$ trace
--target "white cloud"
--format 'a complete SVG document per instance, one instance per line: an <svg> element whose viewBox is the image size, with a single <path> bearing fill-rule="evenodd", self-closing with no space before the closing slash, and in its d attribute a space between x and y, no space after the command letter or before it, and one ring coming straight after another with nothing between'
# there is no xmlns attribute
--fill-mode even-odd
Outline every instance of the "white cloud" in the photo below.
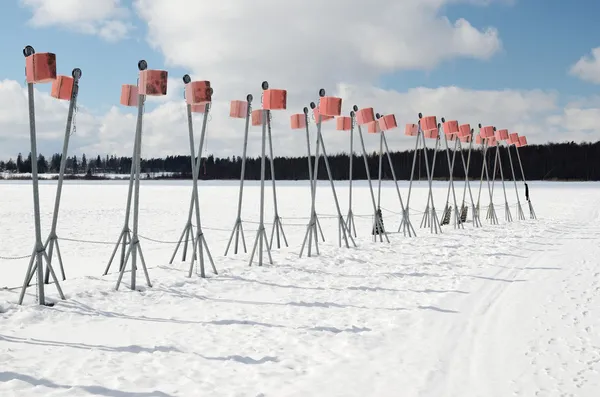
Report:
<svg viewBox="0 0 600 397"><path fill-rule="evenodd" d="M492 27L476 28L467 20L450 21L441 14L444 6L459 2L481 6L494 2L512 3L507 0L375 0L368 4L357 0L309 0L299 3L276 0L238 1L135 0L134 7L140 18L148 23L148 42L165 56L166 68L182 67L194 78L210 80L215 91L207 138L207 151L219 156L240 155L242 150L244 120L229 118L229 101L254 94L256 108L260 106L260 84L266 78L274 88L288 89L288 110L273 112L274 151L276 155L294 156L305 154L305 132L289 130L289 117L317 98L318 88L325 87L330 95L342 96L346 115L354 104L360 107L372 106L380 113L395 113L402 128L386 134L392 150L412 149L414 141L403 135L403 124L416 121L417 113L432 114L472 124L491 124L527 135L531 144L551 141L590 140L600 138L591 121L600 111L600 103L595 107L573 102L564 109L558 106L558 93L538 90L470 90L458 87L413 88L405 92L377 88L377 81L386 73L412 69L433 69L454 58L471 58L483 64L502 48L498 32ZM182 78L170 72L168 96L149 99L144 124L143 157L189 153ZM77 119L77 133L72 138L70 153L130 155L135 125L135 109L116 106L103 115L88 111L82 104ZM0 85L0 156L5 158L27 150L28 134L25 89L13 81L3 81ZM41 151L47 154L61 149L67 104L39 93L36 98ZM324 124L324 137L329 153L346 151L349 145L347 133L335 131L333 121ZM83 17L93 21L118 18L120 4L114 1L92 14L101 18ZM256 156L260 150L260 127L251 127L248 155ZM364 133L368 152L378 149L378 137ZM202 115L195 115L198 140ZM43 3L39 0L23 0L30 3Z"/></svg>
<svg viewBox="0 0 600 397"><path fill-rule="evenodd" d="M120 0L93 0L89 1L73 0L20 0L21 4L31 10L33 14L29 22L32 26L41 28L57 26L67 28L81 33L100 36L108 41L116 41L126 37L133 26L127 19L130 15L130 10L122 6Z"/></svg>
<svg viewBox="0 0 600 397"><path fill-rule="evenodd" d="M591 53L583 56L571 67L569 73L572 75L576 76L585 81L592 82L590 83L600 84L600 46L591 50Z"/></svg>

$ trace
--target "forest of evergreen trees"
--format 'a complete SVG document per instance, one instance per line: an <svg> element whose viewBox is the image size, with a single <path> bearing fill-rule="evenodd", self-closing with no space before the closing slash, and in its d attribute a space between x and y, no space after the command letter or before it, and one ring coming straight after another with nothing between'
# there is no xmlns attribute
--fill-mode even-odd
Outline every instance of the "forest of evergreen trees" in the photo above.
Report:
<svg viewBox="0 0 600 397"><path fill-rule="evenodd" d="M519 149L527 180L562 180L595 181L600 180L600 141L595 143L551 143L543 145L531 145ZM67 177L75 178L75 174L85 174L85 178L102 179L95 174L129 174L132 162L131 157L99 156L89 159L85 154L80 157L72 156L67 159L66 169ZM174 178L191 178L191 161L189 156L169 156L165 158L142 159L141 165L143 173L155 179ZM202 166L199 175L200 179L239 179L241 170L241 157L225 158L216 158L211 155L202 159ZM308 166L306 157L275 157L276 179L281 180L301 180L308 179ZM398 180L409 180L414 154L413 150L390 153ZM336 154L328 156L334 179L343 180L349 177L348 154ZM15 160L0 161L0 172L31 173L31 156L24 158L20 153ZM40 173L58 173L62 155L56 153L48 159L40 153L38 157L38 169ZM483 157L481 149L473 149L471 157L468 177L476 179L480 177ZM434 175L436 179L448 179L448 164L445 151L440 151L437 155ZM246 180L260 180L260 158L248 158L246 165ZM355 154L353 172L354 180L367 179L363 159ZM426 179L425 157L420 149L415 169L415 178ZM369 169L372 176L377 177L379 160L378 153L369 153L368 158ZM511 171L506 148L504 145L500 150L505 178L510 179ZM453 174L460 179L465 177L460 153L458 151ZM385 180L392 178L387 160L384 156L383 171ZM318 175L319 179L327 179L326 167L321 161ZM515 149L511 148L517 178L520 178ZM488 152L488 164L493 165L495 148ZM427 154L431 162L435 153L431 148ZM270 168L267 161L267 178L270 178ZM465 160L468 150L464 150Z"/></svg>

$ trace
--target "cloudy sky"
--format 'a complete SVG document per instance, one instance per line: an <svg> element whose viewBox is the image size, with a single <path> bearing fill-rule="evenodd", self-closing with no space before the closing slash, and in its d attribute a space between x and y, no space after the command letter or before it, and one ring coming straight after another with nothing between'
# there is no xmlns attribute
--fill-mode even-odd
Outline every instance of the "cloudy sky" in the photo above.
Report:
<svg viewBox="0 0 600 397"><path fill-rule="evenodd" d="M353 105L374 107L380 113L395 113L400 124L415 122L418 112L463 122L491 124L528 136L530 143L569 141L595 141L600 139L600 98L596 93L600 83L600 29L596 20L600 12L600 2L592 0L303 0L92 0L4 0L0 17L2 61L0 65L0 159L15 158L18 152L29 153L29 139L22 48L30 44L39 52L56 52L59 74L70 74L74 66L83 69L75 134L71 141L70 154L94 156L101 154L131 155L136 110L119 106L120 84L136 82L138 60L147 59L150 68L169 70L168 96L149 99L144 120L143 157L189 153L181 77L188 72L194 79L209 80L214 88L214 102L208 129L207 151L218 156L239 155L242 148L243 120L228 118L229 102L251 94L260 99L260 82L268 80L272 88L288 89L288 110L273 114L275 155L303 155L305 150L303 133L289 129L289 116L316 99L319 88L343 98L343 111L347 114ZM47 96L51 85L37 85L36 97L39 151L47 155L61 150L68 103ZM326 126L324 138L330 153L348 150L348 135ZM399 130L387 133L392 149L406 149L414 144ZM250 155L259 153L259 127L251 130ZM378 148L378 138L367 136L368 151Z"/></svg>

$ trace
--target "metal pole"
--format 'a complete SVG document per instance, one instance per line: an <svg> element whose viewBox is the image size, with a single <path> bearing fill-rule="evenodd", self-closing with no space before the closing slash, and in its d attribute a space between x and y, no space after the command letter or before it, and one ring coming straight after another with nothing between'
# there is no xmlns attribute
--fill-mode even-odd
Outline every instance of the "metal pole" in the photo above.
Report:
<svg viewBox="0 0 600 397"><path fill-rule="evenodd" d="M312 242L313 236L315 241L315 248L317 251L317 255L319 254L318 249L317 222L315 204L318 175L318 167L320 152L320 147L319 142L320 140L321 120L320 114L315 120L317 127L317 137L315 153L315 157L313 177L311 181L311 214L299 256L302 257L307 241L308 243L307 257L310 257L312 253ZM308 115L309 110L305 106L304 113ZM314 103L311 103L311 108L314 108ZM307 128L307 138L308 136L308 126Z"/></svg>
<svg viewBox="0 0 600 397"><path fill-rule="evenodd" d="M356 244L350 232L347 228L342 215L334 184L330 167L328 160L324 143L322 136L321 131L318 132L320 139L321 147L323 152L323 156L325 163L335 203L338 215L339 227L347 249L349 246L348 239L352 240L352 244L356 247ZM341 240L339 245L341 246Z"/></svg>
<svg viewBox="0 0 600 397"><path fill-rule="evenodd" d="M257 247L258 249L258 265L263 266L263 243L268 254L270 264L273 263L269 246L267 243L267 238L264 225L264 198L266 158L265 151L266 153L266 139L268 111L269 110L263 109L262 114L262 132L261 163L261 185L259 219L259 224L253 250L250 259L249 264L251 267ZM262 89L264 90L268 89L268 84L266 81L262 83Z"/></svg>
<svg viewBox="0 0 600 397"><path fill-rule="evenodd" d="M403 215L406 211L400 191L397 178L396 176L387 141L384 131L381 131L382 136L385 147L385 152L386 152L390 168L395 185L400 203ZM409 237L412 237L415 233L411 223L408 220L408 231ZM406 236L406 230L404 234Z"/></svg>
<svg viewBox="0 0 600 397"><path fill-rule="evenodd" d="M245 120L245 127L241 169L240 184L237 215L235 224L224 255L227 256L232 240L235 234L234 254L238 254L238 247L240 232L245 254L247 252L241 217L241 212L243 197L243 192L245 176L248 137L250 118L252 110L251 105L253 98L252 94L247 94L247 112Z"/></svg>
<svg viewBox="0 0 600 397"><path fill-rule="evenodd" d="M487 218L490 219L491 224L498 224L498 221L494 206L493 199L493 182L490 187L490 181L487 164L486 157L489 146L486 142L484 156L484 168L488 187L488 191L490 198L490 205L488 208L488 214ZM495 168L494 171L495 173Z"/></svg>
<svg viewBox="0 0 600 397"><path fill-rule="evenodd" d="M518 148L519 147L515 146L515 150L517 154L518 161L520 166L522 177L523 182L525 186L526 190L528 190L527 184L523 170L523 168ZM530 219L537 219L535 212L528 194L526 196L526 200L527 200L530 213Z"/></svg>
<svg viewBox="0 0 600 397"><path fill-rule="evenodd" d="M510 210L510 209L507 198L504 177L503 172L503 168L501 160L500 147L500 142L498 142L497 145L497 156L498 158L500 171L503 190L503 192L505 200L505 220L508 222L512 222L512 216Z"/></svg>
<svg viewBox="0 0 600 397"><path fill-rule="evenodd" d="M118 290L120 284L125 270L128 257L131 255L131 276L130 289L135 291L136 287L137 257L138 252L148 287L152 287L138 237L140 175L141 171L141 159L142 127L145 101L146 95L138 94L138 112L135 139L137 144L134 144L133 163L135 170L133 201L133 224L131 240L129 244L129 248L125 258L125 262L121 270L116 284L115 289ZM138 69L142 71L147 69L147 65L146 61L142 60L138 63Z"/></svg>
<svg viewBox="0 0 600 397"><path fill-rule="evenodd" d="M349 162L349 209L346 222L348 229L353 231L355 237L357 236L352 207L353 169L353 160L354 154L353 145L354 123L354 112L352 112L351 115L350 143Z"/></svg>
<svg viewBox="0 0 600 397"><path fill-rule="evenodd" d="M429 191L428 196L428 200L423 220L426 222L425 225L429 225L432 233L438 233L438 230L441 234L441 228L439 224L439 221L435 207L432 190L432 180L434 173L436 163L436 159L440 140L439 133L439 125L438 127L438 136L436 139L436 144L434 150L433 163L432 161L431 173L429 170L428 158L427 153L427 148L425 140L425 137L423 137L423 145L424 149L426 170L428 179ZM431 208L429 207L429 203L431 203Z"/></svg>
<svg viewBox="0 0 600 397"><path fill-rule="evenodd" d="M305 121L305 125L307 148L307 158L309 174L310 185L311 191L311 199L312 197L312 193L315 188L313 184L313 165L311 160L310 137L309 127L308 108L304 108ZM316 226L318 229L320 234L323 241L325 241L324 235L321 228L320 223L318 219L318 216L315 211L314 215ZM318 242L315 242L315 247L318 254ZM319 149L317 146L316 153L318 153Z"/></svg>
<svg viewBox="0 0 600 397"><path fill-rule="evenodd" d="M510 150L510 146L511 146L509 142L506 142L508 155L509 155L509 160L511 171L513 181L517 200L517 213L519 220L525 220L525 217L521 206L520 199L518 192L518 191L514 169L512 156Z"/></svg>
<svg viewBox="0 0 600 397"><path fill-rule="evenodd" d="M450 160L450 153L446 135L444 134L448 165L449 167L449 183L448 196L450 195L450 188L453 194L454 206L454 228L460 227L465 228L461 221L456 199L456 195L454 186L453 173L456 155L456 149L457 145L458 137L455 138L455 146L453 151L452 160ZM448 206L449 196L446 205Z"/></svg>
<svg viewBox="0 0 600 397"><path fill-rule="evenodd" d="M409 185L409 189L407 198L406 209L403 214L403 218L400 226L399 227L398 232L400 232L400 228L402 228L406 234L406 229L412 229L415 236L417 235L415 233L409 218L410 214L410 201L412 190L412 185L414 178L414 174L417 156L418 156L418 148L421 135L420 129L418 130L416 138L415 148L414 152L412 165L411 174Z"/></svg>
<svg viewBox="0 0 600 397"><path fill-rule="evenodd" d="M66 160L68 151L69 139L71 135L71 130L73 119L74 110L76 106L78 91L79 88L78 83L81 76L81 70L77 68L72 71L73 81L73 87L68 112L60 166L59 171L59 176L57 184L57 188L53 213L53 218L51 226L51 230L45 244L48 248L48 256L51 261L53 257L53 250L55 244L58 252L58 238L56 233L58 216L60 205L62 189L64 178L64 172L66 164ZM61 258L59 254L59 264L63 282L66 278L64 268ZM45 283L48 284L50 275L50 264L46 269L45 278Z"/></svg>
<svg viewBox="0 0 600 397"><path fill-rule="evenodd" d="M466 192L468 187L468 189L472 206L473 218L473 225L476 227L482 227L479 217L478 211L476 210L472 192L470 184L469 174L471 154L472 150L473 138L473 130L471 130L467 160L465 164L464 155L462 145L459 141L459 145L463 167L465 174L465 183L463 191L462 202L462 206L466 208L465 203ZM465 218L466 221L466 215Z"/></svg>
<svg viewBox="0 0 600 397"><path fill-rule="evenodd" d="M375 230L379 227L383 232L382 222L380 214L378 210L377 204L375 199L369 167L367 154L362 133L362 129L360 125L358 125L358 134L360 139L365 169L366 174L369 186L370 196L371 194L372 204L374 213L373 230ZM385 236L387 242L389 243L389 238L387 232L380 233L380 241L383 241L381 234ZM376 238L374 234L374 241L376 241ZM358 109L355 105L355 109L358 110Z"/></svg>
<svg viewBox="0 0 600 397"><path fill-rule="evenodd" d="M270 120L271 116L271 112L267 109L267 131L269 144L270 156L270 163L271 177L273 189L274 220L272 232L269 244L269 247L271 250L273 241L274 234L276 234L277 248L281 248L280 239L280 231L284 241L287 248L288 244L278 212L277 196L276 191L276 186L275 171L273 149L271 128L271 124Z"/></svg>
<svg viewBox="0 0 600 397"><path fill-rule="evenodd" d="M198 152L198 158L196 162L196 169L194 173L193 184L193 191L192 196L194 200L196 215L196 237L193 241L194 245L193 253L189 268L188 277L191 277L195 258L196 260L197 257L200 265L200 274L202 278L205 278L205 273L203 249L205 249L214 274L218 274L216 268L202 229L200 211L198 188L198 175L200 170L201 156L205 140L208 117L210 110L210 104L206 104L205 109L199 145ZM196 256L196 251L199 254Z"/></svg>

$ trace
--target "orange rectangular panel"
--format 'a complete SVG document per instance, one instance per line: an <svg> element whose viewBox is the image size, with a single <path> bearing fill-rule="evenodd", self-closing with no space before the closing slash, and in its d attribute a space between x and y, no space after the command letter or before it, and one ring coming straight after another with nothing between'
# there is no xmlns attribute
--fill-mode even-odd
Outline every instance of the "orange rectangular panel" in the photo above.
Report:
<svg viewBox="0 0 600 397"><path fill-rule="evenodd" d="M351 130L352 126L352 118L347 116L341 116L336 118L336 129L342 131L346 131Z"/></svg>
<svg viewBox="0 0 600 397"><path fill-rule="evenodd" d="M490 138L494 136L494 127L492 126L487 126L482 128L481 127L480 134L481 134L483 138Z"/></svg>
<svg viewBox="0 0 600 397"><path fill-rule="evenodd" d="M445 136L446 135L453 135L458 134L459 130L458 121L454 120L450 121L447 121L443 123L443 128Z"/></svg>
<svg viewBox="0 0 600 397"><path fill-rule="evenodd" d="M436 128L434 129L427 130L423 132L425 138L436 139L439 137L439 130Z"/></svg>
<svg viewBox="0 0 600 397"><path fill-rule="evenodd" d="M375 116L373 108L365 108L358 110L356 113L356 121L358 125L365 125L375 121Z"/></svg>
<svg viewBox="0 0 600 397"><path fill-rule="evenodd" d="M437 120L435 116L426 116L428 117L423 117L420 119L420 123L422 131L426 131L430 130L437 129Z"/></svg>
<svg viewBox="0 0 600 397"><path fill-rule="evenodd" d="M318 106L313 109L313 113L315 120L315 122L318 123L319 121L319 115L320 115ZM334 116L321 115L321 122L325 122L329 120L334 119Z"/></svg>
<svg viewBox="0 0 600 397"><path fill-rule="evenodd" d="M493 136L489 138L487 138L487 142L488 146L493 147L493 146L497 146L497 139Z"/></svg>
<svg viewBox="0 0 600 397"><path fill-rule="evenodd" d="M381 132L381 129L379 124L379 120L376 120L368 124L367 125L368 129L368 133L377 133Z"/></svg>
<svg viewBox="0 0 600 397"><path fill-rule="evenodd" d="M384 131L386 131L397 127L397 123L396 120L395 115L391 114L387 115L385 115L380 118L379 121L380 128Z"/></svg>
<svg viewBox="0 0 600 397"><path fill-rule="evenodd" d="M138 85L139 89L139 94L143 95L156 96L163 96L167 94L168 72L161 70L152 70L148 69L139 72L139 81Z"/></svg>
<svg viewBox="0 0 600 397"><path fill-rule="evenodd" d="M335 97L321 97L319 104L319 110L320 114L328 116L341 116L342 99Z"/></svg>
<svg viewBox="0 0 600 397"><path fill-rule="evenodd" d="M290 118L291 129L301 129L306 127L306 115L303 113L299 114L293 114Z"/></svg>
<svg viewBox="0 0 600 397"><path fill-rule="evenodd" d="M520 136L519 139L519 147L526 146L528 145L527 140L525 136Z"/></svg>
<svg viewBox="0 0 600 397"><path fill-rule="evenodd" d="M495 133L495 138L499 141L505 141L509 139L508 131L507 129L503 129L501 130L497 130Z"/></svg>
<svg viewBox="0 0 600 397"><path fill-rule="evenodd" d="M60 75L52 82L51 92L51 96L58 99L65 100L71 100L74 85L74 81L73 77Z"/></svg>
<svg viewBox="0 0 600 397"><path fill-rule="evenodd" d="M190 105L191 107L191 112L194 113L205 113L207 104L205 103L203 104L196 104Z"/></svg>
<svg viewBox="0 0 600 397"><path fill-rule="evenodd" d="M212 92L209 81L194 81L185 85L185 95L186 103L191 105L196 104L202 104L211 102Z"/></svg>
<svg viewBox="0 0 600 397"><path fill-rule="evenodd" d="M509 142L510 144L514 144L518 142L519 141L519 137L518 133L511 133L509 136Z"/></svg>
<svg viewBox="0 0 600 397"><path fill-rule="evenodd" d="M483 144L484 142L484 138L479 134L477 135L476 136L476 141L475 139L476 144Z"/></svg>
<svg viewBox="0 0 600 397"><path fill-rule="evenodd" d="M235 118L246 118L248 109L248 101L234 100L230 102L230 117Z"/></svg>
<svg viewBox="0 0 600 397"><path fill-rule="evenodd" d="M46 83L56 79L57 75L56 66L56 55L53 53L35 53L27 57L26 58L26 79L27 83Z"/></svg>
<svg viewBox="0 0 600 397"><path fill-rule="evenodd" d="M120 103L125 106L131 106L133 107L138 106L138 88L136 85L122 84Z"/></svg>
<svg viewBox="0 0 600 397"><path fill-rule="evenodd" d="M469 135L470 137L471 129L471 128L469 124L464 124L459 126L459 134L457 134L461 137Z"/></svg>
<svg viewBox="0 0 600 397"><path fill-rule="evenodd" d="M460 136L460 141L463 142L467 143L471 142L471 135L463 135L465 136Z"/></svg>
<svg viewBox="0 0 600 397"><path fill-rule="evenodd" d="M458 137L457 134L453 134L451 135L446 135L447 139L447 140L451 141L455 141L457 138Z"/></svg>
<svg viewBox="0 0 600 397"><path fill-rule="evenodd" d="M410 136L417 136L418 134L418 125L416 124L406 124L405 129L405 135Z"/></svg>
<svg viewBox="0 0 600 397"><path fill-rule="evenodd" d="M252 125L255 126L261 126L263 122L263 110L261 109L256 109L258 110L253 110L251 114L252 121Z"/></svg>
<svg viewBox="0 0 600 397"><path fill-rule="evenodd" d="M268 89L263 91L263 109L274 110L285 110L287 105L287 91L280 89Z"/></svg>

